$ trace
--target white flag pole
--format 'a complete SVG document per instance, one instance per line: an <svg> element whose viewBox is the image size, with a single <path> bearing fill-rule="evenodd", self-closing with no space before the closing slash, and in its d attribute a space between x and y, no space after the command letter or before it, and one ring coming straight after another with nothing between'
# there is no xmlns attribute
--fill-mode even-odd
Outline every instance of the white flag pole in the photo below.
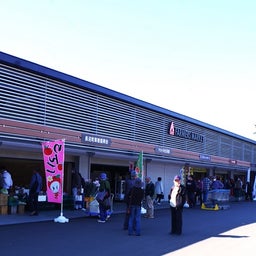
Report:
<svg viewBox="0 0 256 256"><path fill-rule="evenodd" d="M69 219L63 216L63 200L64 184L64 160L65 150L64 152L65 146L65 139L63 139L63 166L62 178L62 182L61 191L62 189L61 196L62 194L61 203L61 209L60 216L54 219L54 222L64 223L69 222Z"/></svg>

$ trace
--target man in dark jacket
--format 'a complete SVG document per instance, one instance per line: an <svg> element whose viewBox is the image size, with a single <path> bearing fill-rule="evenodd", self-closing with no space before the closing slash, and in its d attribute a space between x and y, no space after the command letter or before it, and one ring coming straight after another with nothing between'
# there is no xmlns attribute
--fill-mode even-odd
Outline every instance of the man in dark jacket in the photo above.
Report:
<svg viewBox="0 0 256 256"><path fill-rule="evenodd" d="M124 201L126 204L126 212L123 227L124 230L127 230L128 228L129 219L130 215L128 214L127 209L129 208L130 204L130 199L129 195L131 190L135 183L135 179L137 178L137 174L135 170L131 170L129 179L126 179L125 186L125 192Z"/></svg>
<svg viewBox="0 0 256 256"><path fill-rule="evenodd" d="M141 187L143 186L142 181L138 178L136 178L133 187L129 193L130 203L129 207L130 211L130 215L128 229L128 235L132 235L134 231L136 235L139 236L141 235L141 206L144 195L144 189Z"/></svg>

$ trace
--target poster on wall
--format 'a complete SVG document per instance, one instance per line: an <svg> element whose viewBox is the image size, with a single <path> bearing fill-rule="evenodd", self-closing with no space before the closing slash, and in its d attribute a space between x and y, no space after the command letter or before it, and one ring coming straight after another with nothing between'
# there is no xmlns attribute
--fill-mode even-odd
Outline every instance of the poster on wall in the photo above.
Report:
<svg viewBox="0 0 256 256"><path fill-rule="evenodd" d="M46 181L47 193L47 201L49 202L58 203L62 203L63 197L63 192L64 170L64 140L57 140L53 141L42 142L42 147L44 163Z"/></svg>

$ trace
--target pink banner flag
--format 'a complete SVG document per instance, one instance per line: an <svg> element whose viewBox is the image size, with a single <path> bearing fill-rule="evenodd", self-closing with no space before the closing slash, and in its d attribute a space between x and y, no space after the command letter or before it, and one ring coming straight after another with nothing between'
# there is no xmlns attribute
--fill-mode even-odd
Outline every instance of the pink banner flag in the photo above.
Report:
<svg viewBox="0 0 256 256"><path fill-rule="evenodd" d="M62 203L63 197L63 191L64 169L64 140L58 140L54 141L43 142L42 147L44 160L44 164L46 180L47 194L47 198L48 202L61 203Z"/></svg>

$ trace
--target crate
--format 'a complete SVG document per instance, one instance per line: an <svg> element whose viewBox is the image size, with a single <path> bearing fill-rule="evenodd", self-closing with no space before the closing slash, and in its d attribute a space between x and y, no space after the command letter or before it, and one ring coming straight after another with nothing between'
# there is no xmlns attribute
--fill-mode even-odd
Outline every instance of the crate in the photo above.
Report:
<svg viewBox="0 0 256 256"><path fill-rule="evenodd" d="M7 215L8 213L8 206L7 205L5 206L0 206L0 215Z"/></svg>
<svg viewBox="0 0 256 256"><path fill-rule="evenodd" d="M20 214L24 214L25 212L25 205L23 204L19 204L18 206L17 213Z"/></svg>
<svg viewBox="0 0 256 256"><path fill-rule="evenodd" d="M17 212L17 205L11 205L13 206L8 206L8 213L11 214L16 214Z"/></svg>
<svg viewBox="0 0 256 256"><path fill-rule="evenodd" d="M8 204L8 194L0 194L0 206L7 206Z"/></svg>

